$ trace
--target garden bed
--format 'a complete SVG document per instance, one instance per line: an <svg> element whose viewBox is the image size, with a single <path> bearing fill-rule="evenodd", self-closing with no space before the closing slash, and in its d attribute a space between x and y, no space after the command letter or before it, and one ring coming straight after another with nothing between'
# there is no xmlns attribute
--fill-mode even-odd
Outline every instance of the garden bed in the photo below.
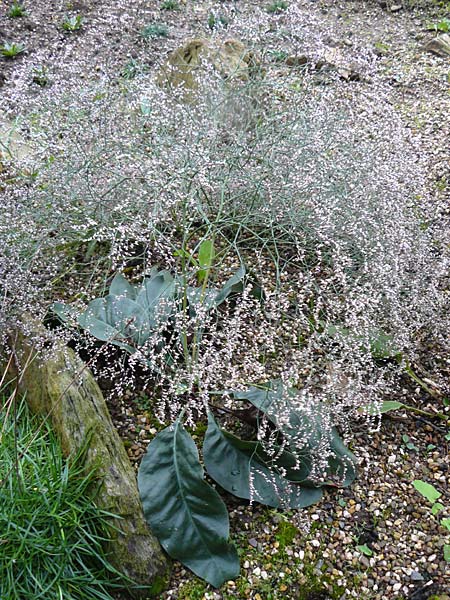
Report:
<svg viewBox="0 0 450 600"><path fill-rule="evenodd" d="M231 539L239 552L241 575L216 590L176 562L168 588L160 600L191 599L361 599L446 600L450 581L444 551L446 531L440 521L448 515L448 374L443 316L441 340L417 326L413 359L381 399L401 402L417 411L400 408L370 422L358 417L358 402L345 387L354 374L335 349L339 343L359 357L360 348L341 327L320 346L311 341L331 336L320 319L336 317L344 293L338 293L347 275L333 276L334 254L347 246L324 246L331 258L315 255L317 240L324 231L344 232L358 210L357 196L350 195L353 183L376 195L388 181L390 197L378 205L367 204L367 229L385 227L386 250L395 258L396 230L389 218L409 218L410 206L401 204L406 196L423 217L420 228L436 231L435 256L445 254L439 233L448 218L448 60L424 50L425 42L444 31L449 9L441 2L419 3L339 2L123 2L119 0L74 2L67 6L35 0L22 16L7 16L9 5L0 9L0 41L21 44L15 57L0 59L0 102L9 127L30 153L24 158L17 150L17 141L2 138L2 188L16 197L20 208L30 190L55 205L35 231L47 231L43 253L59 259L62 267L50 264L39 274L34 266L12 282L30 292L24 307L35 301L37 314L57 324L48 310L54 299L85 309L91 299L103 297L117 270L137 286L153 267L185 276L184 286L219 289L245 263L244 308L249 310L244 329L232 319L241 302L233 294L205 323L214 333L203 348L212 364L215 350L225 365L227 332L242 334L242 346L252 350L241 357L235 343L229 365L239 370L239 377L228 372L224 380L245 383L247 373L281 373L293 354L287 344L290 324L305 320L298 352L310 343L310 367L296 370L296 383L318 392L331 386L343 406L337 424L359 462L357 479L349 488L327 487L321 502L296 512L245 502L218 488L229 510ZM246 123L246 133L270 115L262 136L294 128L295 120L308 123L304 139L317 139L321 149L311 151L299 185L288 162L304 138L276 148L252 140L257 156L253 173L260 173L270 155L270 193L289 187L307 197L305 216L294 203L280 215L253 203L244 220L239 193L221 216L219 235L210 233L217 221L189 222L191 206L164 221L171 209L169 194L182 188L181 165L187 138L198 155L213 127L198 103L202 135L177 139L177 131L187 124L195 134L193 111L182 105L167 119L150 80L170 53L191 38L222 40L237 38L253 49L261 80L256 93L227 108L220 118L230 119L230 128L216 126L221 136L210 145L212 164L225 156L238 165L242 153L229 150L236 115L244 116L249 105L258 107ZM179 394L166 414L158 404L158 397L171 394L170 377L117 369L128 360L115 348L100 359L97 371L114 422L136 472L149 442L176 414L176 403L189 400L197 388ZM80 208L90 197L115 198L106 184L115 177L117 163L124 199L134 197L145 208L145 199L160 194L167 203L157 216L165 237L146 245L144 228L138 226L133 203L124 201L114 213L119 233L128 226L128 241L116 245L111 223L105 237L89 231L81 244L75 235L88 220ZM395 370L399 356L384 343L364 354L358 391L360 408L375 402L376 369ZM439 293L446 284L424 270L434 262L420 255L417 270L404 268L417 290L426 290L430 281ZM330 224L325 217L301 256L293 250L291 223L301 223L304 241L312 233L308 226L326 215L338 215ZM429 482L441 493L442 511L432 515L430 503L413 487L413 480ZM100 345L89 337L73 336L73 330L63 334L88 362ZM205 193L208 219L216 208L215 169L198 186ZM188 430L199 447L205 438L206 414L197 421L189 416ZM330 205L346 175L350 191L333 214ZM199 258L199 247L213 239L216 264ZM354 178L343 157L359 157L358 148L364 157L357 163L364 174ZM167 124L167 138L142 138L156 123ZM227 186L244 189L239 171L229 167ZM355 249L350 267L345 261L338 266L358 271L364 263ZM265 218L275 221L276 241L265 238ZM308 319L301 308L314 298L325 301L322 313L312 301ZM424 323L437 318L418 301L418 310ZM285 292L283 312L274 305L278 286ZM403 342L401 313L391 327ZM412 236L404 240L404 253L416 252ZM390 146L369 145L378 133ZM387 168L372 153L385 151ZM157 151L169 159L159 165L154 156ZM335 174L324 160L335 156ZM70 200L79 212L63 212ZM255 289L265 291L252 299L245 295ZM407 154L394 157L396 143ZM387 280L369 263L383 286ZM227 414L217 411L221 424L227 423ZM257 197L257 184L245 188ZM258 313L262 297L269 308ZM208 169L208 158L194 166ZM359 135L347 133L356 122ZM293 114L283 112L292 100ZM204 369L215 384L213 369ZM402 313L414 325L414 314ZM395 122L385 123L388 110ZM314 296L316 286L327 294ZM1 235L9 234L6 220ZM184 351L193 340L187 335Z"/></svg>

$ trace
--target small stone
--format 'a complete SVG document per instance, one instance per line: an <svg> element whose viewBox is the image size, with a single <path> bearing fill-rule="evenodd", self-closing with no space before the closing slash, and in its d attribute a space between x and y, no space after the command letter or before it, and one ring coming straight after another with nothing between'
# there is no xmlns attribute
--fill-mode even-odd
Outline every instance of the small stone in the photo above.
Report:
<svg viewBox="0 0 450 600"><path fill-rule="evenodd" d="M258 544L257 540L254 538L250 538L248 541L249 545L250 545L255 548L257 548Z"/></svg>
<svg viewBox="0 0 450 600"><path fill-rule="evenodd" d="M394 584L392 589L394 590L392 591L399 591L401 589L402 585L402 584L397 582L397 583Z"/></svg>
<svg viewBox="0 0 450 600"><path fill-rule="evenodd" d="M258 567L257 567L253 570L253 574L258 577L261 575L261 569Z"/></svg>
<svg viewBox="0 0 450 600"><path fill-rule="evenodd" d="M303 55L298 55L300 56L295 55L297 56L290 56L286 58L285 63L286 65L291 66L302 66L306 65L309 61L308 57Z"/></svg>
<svg viewBox="0 0 450 600"><path fill-rule="evenodd" d="M367 557L362 555L359 559L359 561L364 567L368 568L370 567L370 563Z"/></svg>
<svg viewBox="0 0 450 600"><path fill-rule="evenodd" d="M395 4L390 7L390 11L393 12L398 12L402 9L402 5L400 4Z"/></svg>

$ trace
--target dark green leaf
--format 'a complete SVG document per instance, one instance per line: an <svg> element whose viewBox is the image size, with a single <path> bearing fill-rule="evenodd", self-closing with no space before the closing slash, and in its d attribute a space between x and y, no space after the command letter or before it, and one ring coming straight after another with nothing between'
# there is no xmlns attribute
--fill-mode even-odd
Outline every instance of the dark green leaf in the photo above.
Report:
<svg viewBox="0 0 450 600"><path fill-rule="evenodd" d="M280 380L273 380L264 388L250 387L247 391L233 392L234 398L249 401L257 408L285 435L291 450L294 454L299 453L305 454L314 451L330 433L324 431L321 423L322 419L322 407L318 406L314 415L307 414L294 403L299 391L294 388L285 388ZM330 447L332 454L329 458L329 469L326 478L333 476L341 479L341 485L345 487L351 484L356 476L356 459L352 452L344 445L336 429L332 428L331 432ZM282 423L279 422L279 415L285 415L289 415L288 419L284 418ZM306 445L303 440L307 440Z"/></svg>
<svg viewBox="0 0 450 600"><path fill-rule="evenodd" d="M169 555L183 563L195 573L217 588L225 581L237 577L239 570L239 561L235 548L227 542L229 531L227 510L219 495L204 479L203 470L199 461L197 447L178 419L175 424L163 430L150 444L140 466L138 482L145 515L152 529Z"/></svg>
<svg viewBox="0 0 450 600"><path fill-rule="evenodd" d="M214 300L214 306L216 307L220 305L227 298L232 294L239 293L243 291L243 280L245 276L245 269L242 265L227 281L222 288L217 294Z"/></svg>
<svg viewBox="0 0 450 600"><path fill-rule="evenodd" d="M203 454L206 468L211 477L229 492L239 497L259 502L274 507L287 506L291 508L302 508L318 502L322 496L321 488L307 487L302 487L298 484L290 482L281 473L282 466L287 467L292 474L295 463L295 458L287 453L274 465L268 466L264 461L264 455L258 442L246 442L219 428L216 423L211 413L208 414L208 425L203 448ZM303 472L299 471L299 478L304 479L309 470Z"/></svg>

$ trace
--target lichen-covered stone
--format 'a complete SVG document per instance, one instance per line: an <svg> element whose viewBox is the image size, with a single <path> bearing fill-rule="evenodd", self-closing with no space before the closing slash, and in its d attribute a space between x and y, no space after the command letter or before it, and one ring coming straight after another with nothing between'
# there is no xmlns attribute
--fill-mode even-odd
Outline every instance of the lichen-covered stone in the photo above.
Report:
<svg viewBox="0 0 450 600"><path fill-rule="evenodd" d="M450 56L450 35L445 33L432 39L425 45L425 49L430 52L434 54L442 57L446 57Z"/></svg>
<svg viewBox="0 0 450 600"><path fill-rule="evenodd" d="M98 476L95 501L98 506L120 517L112 520L112 538L106 549L112 562L117 569L141 585L161 587L161 580L166 576L168 565L158 542L149 529L143 514L135 476L124 447L113 424L100 389L90 371L71 349L63 348L46 361L36 356L20 374L20 391L26 394L27 402L34 413L48 416L65 454L76 453L87 444L85 464L87 470L96 469ZM20 334L16 339L15 351L22 365L33 350L32 344ZM148 597L149 589L134 592L136 596Z"/></svg>
<svg viewBox="0 0 450 600"><path fill-rule="evenodd" d="M244 82L248 81L256 69L258 62L254 54L241 41L232 38L216 46L212 41L201 38L197 38L188 41L171 53L167 61L161 68L157 77L157 82L160 86L172 89L181 88L185 91L186 100L196 96L190 92L199 89L199 82L202 72L205 73L210 66L221 75L224 80L238 80Z"/></svg>

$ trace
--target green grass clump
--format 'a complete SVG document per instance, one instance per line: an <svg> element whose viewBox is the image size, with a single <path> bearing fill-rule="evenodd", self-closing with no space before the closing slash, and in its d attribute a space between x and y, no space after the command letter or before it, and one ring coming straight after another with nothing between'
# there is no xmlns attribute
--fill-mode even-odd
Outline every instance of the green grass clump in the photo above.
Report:
<svg viewBox="0 0 450 600"><path fill-rule="evenodd" d="M74 32L80 30L82 26L83 20L82 15L76 15L71 17L67 16L63 20L61 25L63 30L67 32Z"/></svg>
<svg viewBox="0 0 450 600"><path fill-rule="evenodd" d="M273 3L268 6L267 11L270 13L275 14L287 10L288 6L287 2L283 0L275 0Z"/></svg>
<svg viewBox="0 0 450 600"><path fill-rule="evenodd" d="M180 6L177 0L166 0L161 4L160 8L163 10L179 10Z"/></svg>
<svg viewBox="0 0 450 600"><path fill-rule="evenodd" d="M38 431L38 423L21 404L14 419L10 414L4 417L0 435L0 513L0 597L4 600L35 600L39 598L47 600L111 600L110 590L125 585L119 581L119 575L108 562L102 550L102 544L108 534L108 514L97 508L90 493L95 480L95 473L84 474L81 454L67 460L63 458L58 442L46 425Z"/></svg>
<svg viewBox="0 0 450 600"><path fill-rule="evenodd" d="M144 27L141 31L141 36L146 39L150 38L167 37L168 35L168 28L165 24L161 23L153 23L155 24L150 24Z"/></svg>
<svg viewBox="0 0 450 600"><path fill-rule="evenodd" d="M18 18L22 17L26 15L26 12L24 6L20 3L16 1L14 1L9 9L6 15L10 18Z"/></svg>
<svg viewBox="0 0 450 600"><path fill-rule="evenodd" d="M4 57L9 58L14 58L25 51L25 47L23 44L13 42L11 43L6 42L0 46L0 52Z"/></svg>

